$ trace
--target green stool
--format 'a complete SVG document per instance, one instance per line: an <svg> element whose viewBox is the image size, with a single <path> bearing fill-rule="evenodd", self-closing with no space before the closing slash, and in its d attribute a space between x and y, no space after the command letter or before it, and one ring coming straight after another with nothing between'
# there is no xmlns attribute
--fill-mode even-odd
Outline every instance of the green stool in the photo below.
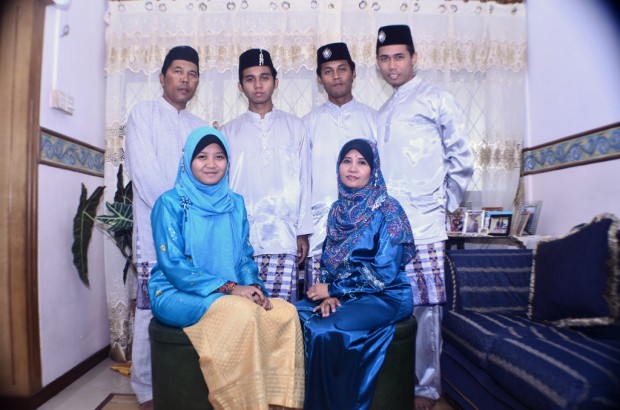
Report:
<svg viewBox="0 0 620 410"><path fill-rule="evenodd" d="M153 402L155 410L199 410L211 410L212 406L208 401L208 390L198 362L198 356L189 339L182 329L165 326L153 318L149 327L151 350L153 390ZM413 407L414 393L414 351L417 322L413 316L397 324L393 339L388 347L384 363L379 373L375 394L371 408L375 410L384 409L409 409Z"/></svg>
<svg viewBox="0 0 620 410"><path fill-rule="evenodd" d="M155 410L212 410L213 408L208 400L208 389L199 365L199 357L189 339L182 329L170 327L162 324L154 318L150 321L149 330L151 352L153 395L153 404Z"/></svg>

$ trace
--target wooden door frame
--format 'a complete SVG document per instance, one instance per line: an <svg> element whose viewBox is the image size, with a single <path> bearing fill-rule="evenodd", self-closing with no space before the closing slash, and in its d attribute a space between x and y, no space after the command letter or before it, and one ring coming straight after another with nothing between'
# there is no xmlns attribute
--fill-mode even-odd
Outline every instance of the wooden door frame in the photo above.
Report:
<svg viewBox="0 0 620 410"><path fill-rule="evenodd" d="M19 408L32 408L28 400L42 388L42 380L39 327L37 234L39 118L45 8L50 0L4 0L0 6L0 139L2 145L0 152L0 403L23 403Z"/></svg>

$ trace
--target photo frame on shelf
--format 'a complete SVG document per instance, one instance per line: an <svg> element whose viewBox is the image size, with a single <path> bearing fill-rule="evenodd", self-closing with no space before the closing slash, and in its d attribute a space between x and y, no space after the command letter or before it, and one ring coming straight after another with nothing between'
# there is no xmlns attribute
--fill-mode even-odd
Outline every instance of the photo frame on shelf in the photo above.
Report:
<svg viewBox="0 0 620 410"><path fill-rule="evenodd" d="M447 231L448 233L453 235L456 234L461 234L463 231L463 225L464 221L465 213L457 209L458 210L452 213L447 213L446 219Z"/></svg>
<svg viewBox="0 0 620 410"><path fill-rule="evenodd" d="M503 211L503 207L482 207L482 210L485 211Z"/></svg>
<svg viewBox="0 0 620 410"><path fill-rule="evenodd" d="M487 220L489 224L485 226L488 230L488 235L497 236L509 236L511 227L512 217L512 212L489 212Z"/></svg>
<svg viewBox="0 0 620 410"><path fill-rule="evenodd" d="M468 210L465 214L465 218L463 224L463 229L462 233L469 235L475 235L480 234L482 229L484 226L484 211L480 210Z"/></svg>
<svg viewBox="0 0 620 410"><path fill-rule="evenodd" d="M537 226L541 211L542 205L542 201L525 201L520 205L519 210L519 214L524 211L528 211L531 215L528 219L528 221L524 228L523 234L535 235Z"/></svg>
<svg viewBox="0 0 620 410"><path fill-rule="evenodd" d="M527 210L521 210L517 215L513 227L512 234L516 236L523 236L527 225L533 215L532 213Z"/></svg>

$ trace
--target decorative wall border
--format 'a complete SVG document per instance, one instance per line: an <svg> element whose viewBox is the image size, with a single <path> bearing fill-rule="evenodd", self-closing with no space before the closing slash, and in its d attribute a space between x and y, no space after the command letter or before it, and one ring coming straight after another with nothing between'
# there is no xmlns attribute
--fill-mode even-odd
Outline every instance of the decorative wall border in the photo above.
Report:
<svg viewBox="0 0 620 410"><path fill-rule="evenodd" d="M74 139L51 130L42 127L40 130L40 140L39 163L96 176L104 177L104 150Z"/></svg>
<svg viewBox="0 0 620 410"><path fill-rule="evenodd" d="M522 176L551 171L564 168L620 158L620 122L602 127L533 147L522 149Z"/></svg>

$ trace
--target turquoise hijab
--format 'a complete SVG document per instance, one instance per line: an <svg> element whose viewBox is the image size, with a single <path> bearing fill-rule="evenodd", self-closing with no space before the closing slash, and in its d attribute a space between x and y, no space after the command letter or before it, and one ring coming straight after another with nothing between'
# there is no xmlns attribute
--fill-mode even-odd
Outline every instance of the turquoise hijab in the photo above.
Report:
<svg viewBox="0 0 620 410"><path fill-rule="evenodd" d="M191 170L192 157L196 147L202 139L208 135L213 135L220 140L229 159L230 152L227 140L217 129L205 126L196 129L189 135L185 145L174 188L181 198L179 204L184 213L183 230L186 256L192 258L195 266L208 268L208 271L216 273L227 280L236 281L235 268L242 255L242 222L234 209L233 194L228 185L229 163L223 177L219 182L213 185L207 185L196 179Z"/></svg>

